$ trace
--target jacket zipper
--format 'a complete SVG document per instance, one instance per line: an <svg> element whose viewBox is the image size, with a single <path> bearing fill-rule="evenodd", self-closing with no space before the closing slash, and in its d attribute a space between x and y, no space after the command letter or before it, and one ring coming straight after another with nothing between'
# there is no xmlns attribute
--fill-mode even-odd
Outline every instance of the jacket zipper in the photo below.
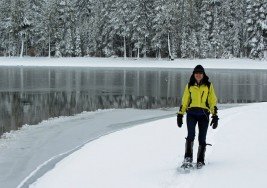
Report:
<svg viewBox="0 0 267 188"><path fill-rule="evenodd" d="M204 91L203 90L201 97L201 102L202 104L203 94L204 96Z"/></svg>

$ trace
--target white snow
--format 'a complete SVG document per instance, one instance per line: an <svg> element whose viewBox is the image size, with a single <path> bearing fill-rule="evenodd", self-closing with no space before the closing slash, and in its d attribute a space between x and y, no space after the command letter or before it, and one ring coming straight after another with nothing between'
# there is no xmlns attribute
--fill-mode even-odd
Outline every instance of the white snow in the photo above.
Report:
<svg viewBox="0 0 267 188"><path fill-rule="evenodd" d="M136 68L146 68L144 67L153 68L193 68L198 64L202 64L206 68L222 69L220 68L229 69L267 69L267 60L238 59L233 58L231 59L194 59L190 60L186 59L176 59L173 61L171 61L164 59L159 60L151 58L146 58L138 59L128 58L126 61L122 58L94 58L90 57L62 58L52 58L44 57L32 58L28 57L18 58L0 57L0 66L45 66L76 67L104 67L115 68L119 67Z"/></svg>
<svg viewBox="0 0 267 188"><path fill-rule="evenodd" d="M148 110L132 109L116 109L100 110L92 112L83 112L83 113L68 117L61 116L56 118L51 118L35 125L25 125L18 130L3 134L0 141L0 188L28 187L29 184L33 182L47 171L53 168L54 164L55 164L85 144L104 135L139 124L166 117L172 117L179 108L169 108L167 109L152 109Z"/></svg>
<svg viewBox="0 0 267 188"><path fill-rule="evenodd" d="M176 126L176 117L173 117L147 123L117 132L100 138L87 144L82 148L61 161L50 171L30 186L32 188L45 188L49 187L66 188L78 187L79 188L85 188L89 187L96 188L159 188L168 187L185 188L189 187L194 188L214 187L219 188L229 188L240 187L244 188L259 187L267 187L267 181L265 180L267 169L267 153L266 149L267 137L266 138L267 127L265 122L267 109L267 103L259 103L222 110L219 113L220 120L218 129L209 128L207 142L214 145L207 148L206 157L206 166L200 170L195 170L188 174L181 174L177 170L183 159L186 130L185 124L181 129ZM195 142L195 152L199 143Z"/></svg>

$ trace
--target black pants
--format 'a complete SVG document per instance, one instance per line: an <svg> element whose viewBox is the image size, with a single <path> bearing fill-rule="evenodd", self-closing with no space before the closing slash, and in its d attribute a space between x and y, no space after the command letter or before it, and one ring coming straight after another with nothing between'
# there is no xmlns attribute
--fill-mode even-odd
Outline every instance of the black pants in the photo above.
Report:
<svg viewBox="0 0 267 188"><path fill-rule="evenodd" d="M197 123L198 123L199 133L198 137L199 145L206 145L206 137L208 128L209 120L209 113L207 110L201 109L197 108L199 109L189 109L187 113L187 128L188 132L187 139L189 141L194 141L195 137L195 128Z"/></svg>

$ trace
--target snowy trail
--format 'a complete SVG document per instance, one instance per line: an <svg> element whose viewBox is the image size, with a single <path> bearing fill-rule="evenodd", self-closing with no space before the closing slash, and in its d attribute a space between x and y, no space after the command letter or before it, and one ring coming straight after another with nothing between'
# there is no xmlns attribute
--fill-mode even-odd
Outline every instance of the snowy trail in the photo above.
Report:
<svg viewBox="0 0 267 188"><path fill-rule="evenodd" d="M207 148L206 159L207 166L200 170L193 171L189 174L179 174L176 167L180 165L183 158L186 129L184 125L182 129L177 128L175 117L168 118L151 122L108 135L89 143L57 164L54 168L29 187L44 188L50 187L65 188L77 187L80 188L90 187L94 188L127 187L149 188L178 187L184 188L224 187L266 187L267 183L264 178L267 171L267 165L265 162L267 155L266 147L267 139L266 134L267 128L263 123L266 115L267 103L259 103L245 106L221 110L219 114L220 116L219 128L215 130L210 128L208 135L207 142L212 143L213 146ZM195 141L194 154L198 145Z"/></svg>
<svg viewBox="0 0 267 188"><path fill-rule="evenodd" d="M23 126L20 130L5 134L0 140L0 188L14 188L20 184L24 188L53 167L58 161L66 157L67 155L76 150L84 144L101 136L129 127L158 119L174 116L177 110L176 108L172 109L141 110L135 109L119 109L101 110L94 112L85 112L74 116L54 118L46 121L44 121L37 125L27 126Z"/></svg>
<svg viewBox="0 0 267 188"><path fill-rule="evenodd" d="M242 108L242 110L231 109L227 110L234 114L225 119L224 128L221 129L216 138L216 144L212 153L209 157L212 168L205 169L205 174L212 174L212 177L217 177L213 179L210 177L204 175L200 176L196 184L204 187L205 182L209 182L209 186L214 186L219 188L228 187L267 187L266 177L267 167L266 161L267 157L266 147L267 141L266 135L267 131L265 120L266 115L267 103L259 104L252 105ZM220 183L217 182L221 179Z"/></svg>

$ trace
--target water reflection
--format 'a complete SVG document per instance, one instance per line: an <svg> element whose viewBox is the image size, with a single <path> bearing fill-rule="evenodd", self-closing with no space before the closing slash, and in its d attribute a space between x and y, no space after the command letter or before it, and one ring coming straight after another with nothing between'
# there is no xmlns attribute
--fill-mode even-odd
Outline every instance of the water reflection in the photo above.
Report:
<svg viewBox="0 0 267 188"><path fill-rule="evenodd" d="M179 106L182 93L186 83L187 83L192 71L191 69L130 69L94 68L54 67L0 67L0 120L1 126L0 135L4 132L14 129L24 124L35 124L45 119L62 115L72 115L84 111L90 111L98 109L111 108L139 108L143 109L165 107L172 107ZM263 70L252 71L250 70L213 70L211 69L206 71L210 78L214 83L218 98L220 103L235 103L267 101L267 95L263 94L267 92L267 71Z"/></svg>

